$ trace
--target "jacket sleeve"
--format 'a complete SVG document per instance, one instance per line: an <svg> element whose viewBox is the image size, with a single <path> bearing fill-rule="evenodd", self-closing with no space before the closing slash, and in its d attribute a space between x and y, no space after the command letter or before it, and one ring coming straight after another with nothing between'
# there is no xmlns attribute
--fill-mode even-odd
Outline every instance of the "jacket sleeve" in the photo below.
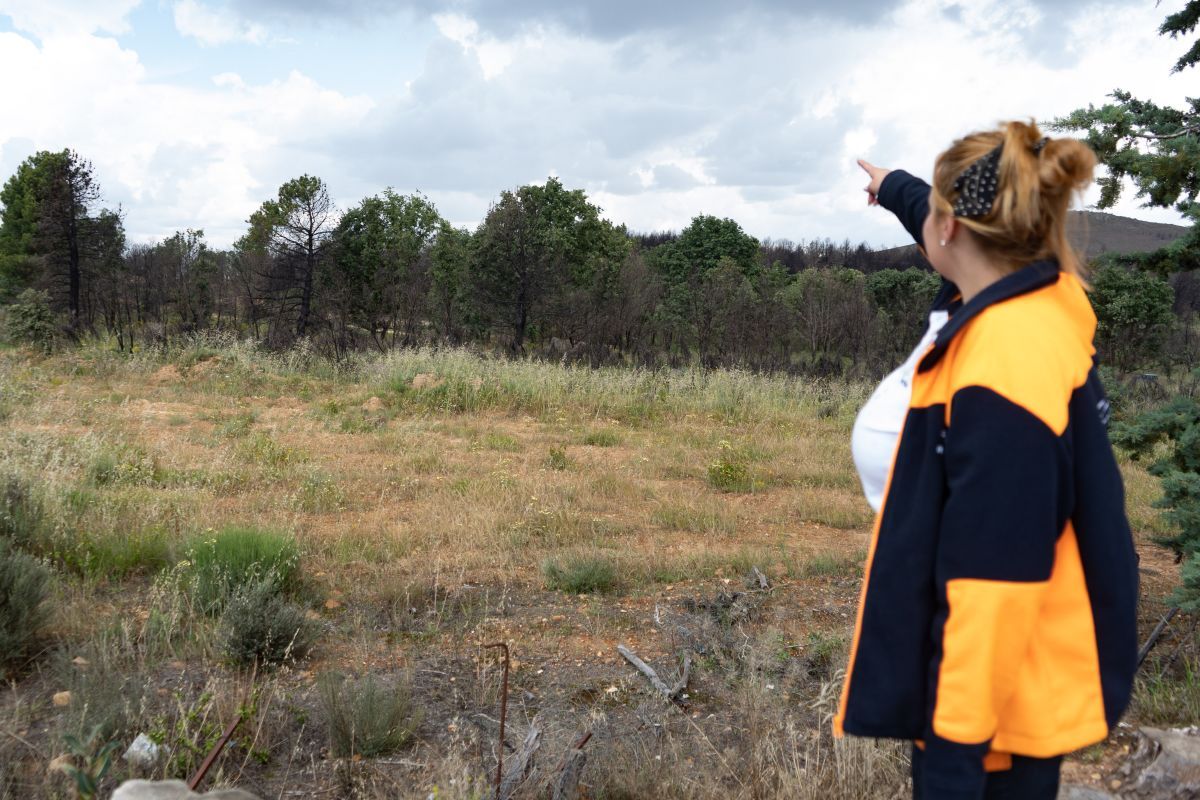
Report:
<svg viewBox="0 0 1200 800"><path fill-rule="evenodd" d="M1038 413L1038 399L1025 403L1021 391L1006 391L1001 380L999 386L968 384L952 394L950 418L942 446L947 485L934 570L938 607L932 634L935 655L930 674L932 701L926 729L928 785L941 785L939 797L982 797L985 776L982 755L997 729L999 715L1011 697L1051 578L1059 536L1069 516L1071 485L1068 455L1058 433Z"/></svg>
<svg viewBox="0 0 1200 800"><path fill-rule="evenodd" d="M892 170L882 181L877 198L881 206L895 214L916 243L924 247L922 229L928 212L930 187L927 183L903 170Z"/></svg>

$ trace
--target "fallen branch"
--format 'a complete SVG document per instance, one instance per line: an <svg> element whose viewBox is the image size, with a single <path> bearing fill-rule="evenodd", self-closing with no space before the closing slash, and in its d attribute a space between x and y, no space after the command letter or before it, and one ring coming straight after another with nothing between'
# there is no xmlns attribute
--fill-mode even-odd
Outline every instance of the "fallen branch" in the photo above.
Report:
<svg viewBox="0 0 1200 800"><path fill-rule="evenodd" d="M587 757L582 749L591 738L592 734L589 730L568 751L556 771L557 776L551 788L551 800L579 800L579 784L583 770L586 765Z"/></svg>
<svg viewBox="0 0 1200 800"><path fill-rule="evenodd" d="M765 574L761 572L759 568L756 565L752 567L752 574L758 582L759 589L766 591L769 587L769 581Z"/></svg>
<svg viewBox="0 0 1200 800"><path fill-rule="evenodd" d="M1138 655L1137 668L1140 668L1159 639L1162 635L1167 625L1180 610L1179 606L1173 606L1169 610L1160 620L1140 649Z"/></svg>
<svg viewBox="0 0 1200 800"><path fill-rule="evenodd" d="M685 653L683 671L681 678L672 689L660 677L657 672L634 653L623 645L618 645L617 650L625 659L646 676L654 688L658 691L668 700L674 701L686 689L690 673L691 659L690 654Z"/></svg>
<svg viewBox="0 0 1200 800"><path fill-rule="evenodd" d="M654 669L647 664L634 653L623 645L618 645L617 650L624 658L647 677L655 689L669 699L672 697L672 689L665 684Z"/></svg>
<svg viewBox="0 0 1200 800"><path fill-rule="evenodd" d="M682 673L679 680L673 688L669 696L672 700L676 699L686 691L690 676L691 660L691 654L685 652Z"/></svg>
<svg viewBox="0 0 1200 800"><path fill-rule="evenodd" d="M541 730L538 719L535 717L528 730L520 752L500 783L497 796L502 800L508 800L525 780L533 769L536 752L540 747Z"/></svg>

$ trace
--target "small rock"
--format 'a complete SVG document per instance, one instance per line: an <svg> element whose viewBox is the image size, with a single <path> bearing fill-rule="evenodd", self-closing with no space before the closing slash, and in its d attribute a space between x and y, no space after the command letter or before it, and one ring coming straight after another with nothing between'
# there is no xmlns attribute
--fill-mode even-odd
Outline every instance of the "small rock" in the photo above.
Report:
<svg viewBox="0 0 1200 800"><path fill-rule="evenodd" d="M73 765L73 758L68 754L60 754L50 761L47 768L48 773L63 772L68 767Z"/></svg>
<svg viewBox="0 0 1200 800"><path fill-rule="evenodd" d="M163 748L148 737L140 732L122 756L125 761L135 766L149 768L154 766L162 752Z"/></svg>
<svg viewBox="0 0 1200 800"><path fill-rule="evenodd" d="M77 656L72 660L72 664L79 667L85 667L89 666L89 661L81 656Z"/></svg>
<svg viewBox="0 0 1200 800"><path fill-rule="evenodd" d="M324 606L326 609L333 610L340 608L342 605L341 601L331 598L325 601Z"/></svg>
<svg viewBox="0 0 1200 800"><path fill-rule="evenodd" d="M72 693L69 691L60 691L52 695L52 702L55 707L66 707L70 705L72 698Z"/></svg>
<svg viewBox="0 0 1200 800"><path fill-rule="evenodd" d="M373 396L361 405L361 409L365 412L373 413L383 411L385 407L383 401L377 396Z"/></svg>

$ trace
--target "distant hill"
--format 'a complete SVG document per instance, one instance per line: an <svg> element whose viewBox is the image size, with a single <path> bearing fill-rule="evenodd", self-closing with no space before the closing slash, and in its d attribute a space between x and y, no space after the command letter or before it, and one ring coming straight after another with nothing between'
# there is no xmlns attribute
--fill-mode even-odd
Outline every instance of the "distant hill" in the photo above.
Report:
<svg viewBox="0 0 1200 800"><path fill-rule="evenodd" d="M1124 253L1148 252L1159 249L1185 234L1188 230L1187 226L1150 222L1096 211L1076 211L1071 213L1068 225L1072 242L1090 259L1107 252Z"/></svg>
<svg viewBox="0 0 1200 800"><path fill-rule="evenodd" d="M1160 248L1180 237L1189 229L1185 226L1152 222L1101 212L1089 211L1071 211L1068 223L1069 234L1074 245L1083 251L1088 259L1110 252L1123 253L1149 252ZM888 261L919 263L923 262L913 245L878 251L877 255Z"/></svg>

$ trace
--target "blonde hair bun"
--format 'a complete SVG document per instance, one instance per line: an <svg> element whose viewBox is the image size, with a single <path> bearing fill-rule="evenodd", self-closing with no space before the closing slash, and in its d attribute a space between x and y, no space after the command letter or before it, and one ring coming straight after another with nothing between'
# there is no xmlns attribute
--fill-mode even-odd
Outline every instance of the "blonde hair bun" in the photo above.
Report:
<svg viewBox="0 0 1200 800"><path fill-rule="evenodd" d="M977 237L986 251L1015 269L1033 261L1051 258L1057 259L1061 268L1083 278L1083 265L1066 238L1066 220L1072 197L1084 191L1091 184L1096 163L1095 154L1083 142L1068 138L1045 138L1033 119L1008 121L995 130L975 132L955 141L935 162L931 207L938 214L952 214L956 197L955 180L971 165L1001 146L996 193L990 210L978 216L959 217L959 221Z"/></svg>

